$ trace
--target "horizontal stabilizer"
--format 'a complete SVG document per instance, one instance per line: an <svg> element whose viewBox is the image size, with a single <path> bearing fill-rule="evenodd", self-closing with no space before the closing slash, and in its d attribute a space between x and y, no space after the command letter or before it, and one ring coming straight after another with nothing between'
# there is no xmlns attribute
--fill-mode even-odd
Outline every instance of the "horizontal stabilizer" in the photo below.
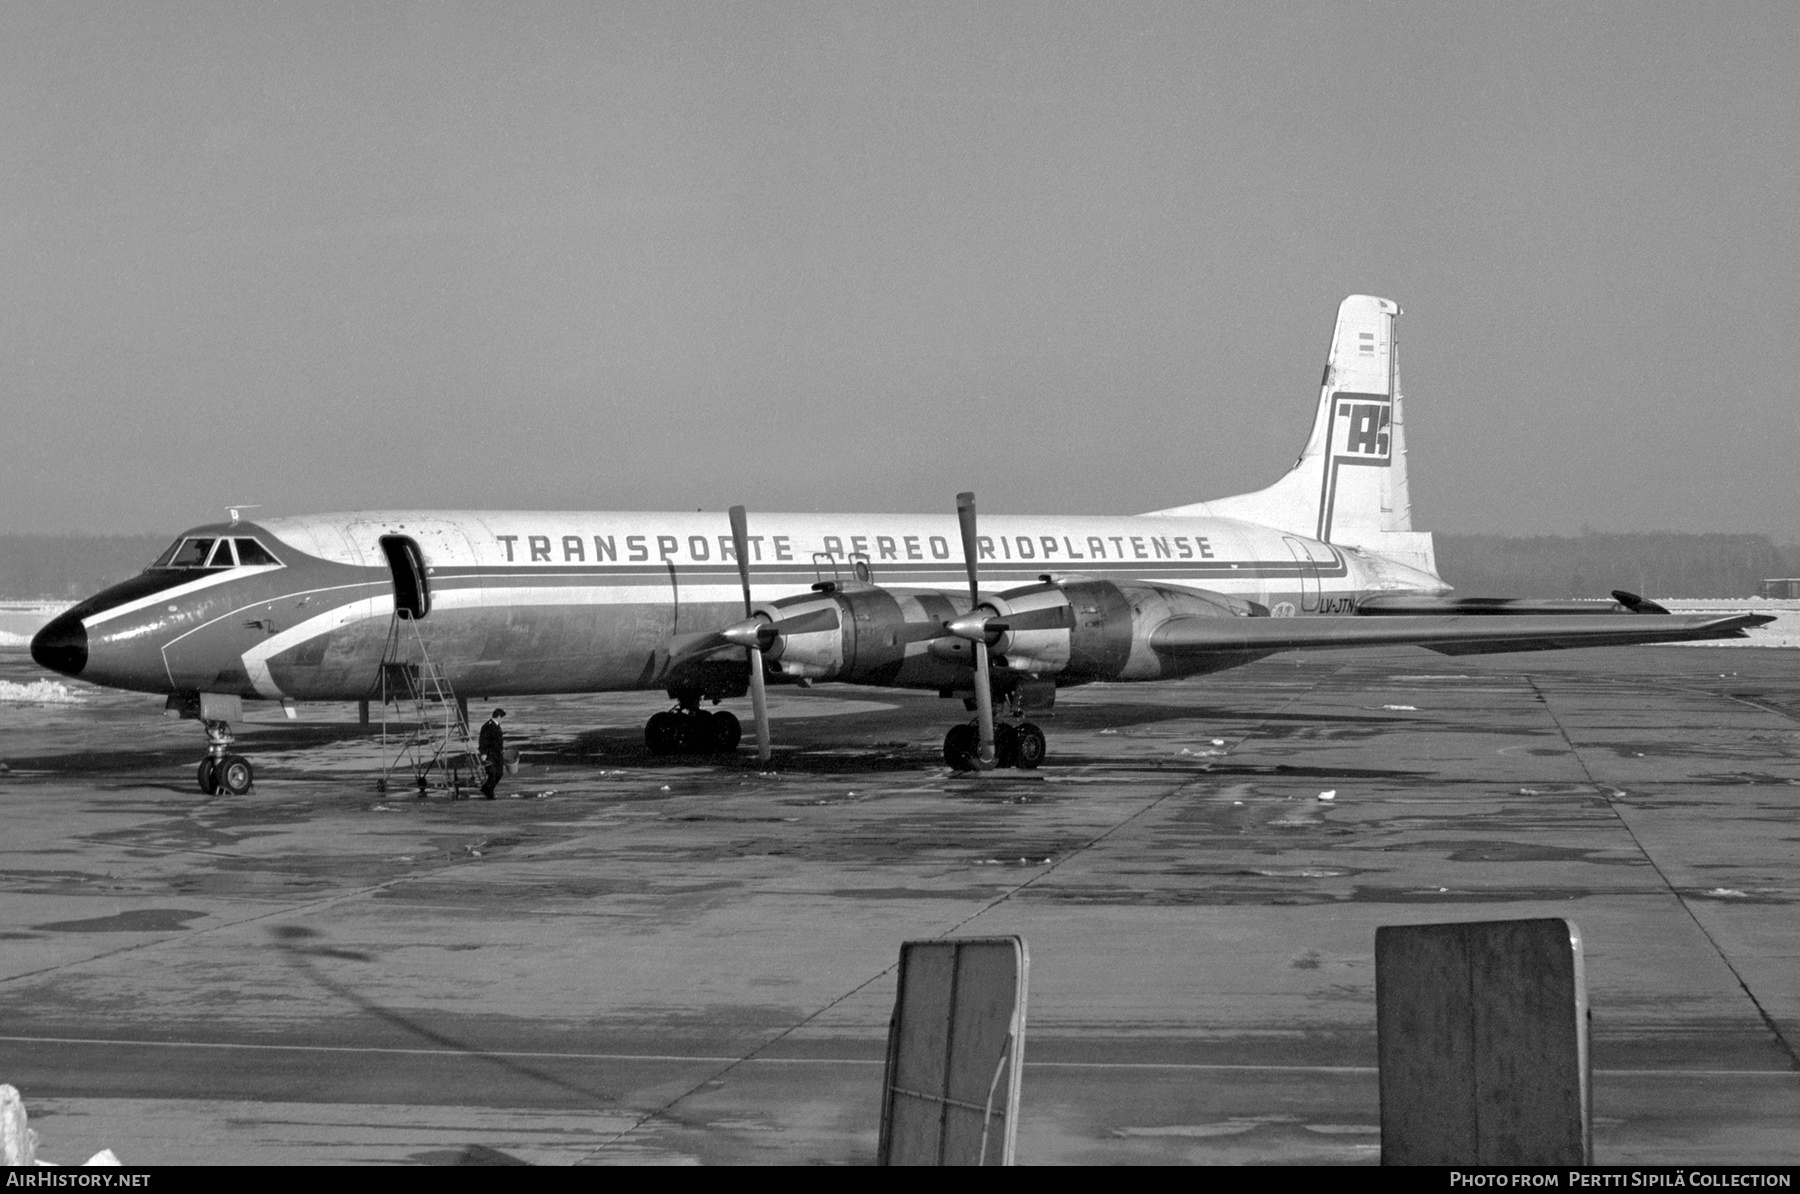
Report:
<svg viewBox="0 0 1800 1194"><path fill-rule="evenodd" d="M1563 614L1521 615L1496 614L1476 617L1395 615L1386 617L1224 618L1193 617L1170 619L1151 633L1150 644L1156 651L1176 655L1416 645L1450 655L1737 638L1745 637L1744 630L1775 620L1771 615L1669 616L1627 620Z"/></svg>

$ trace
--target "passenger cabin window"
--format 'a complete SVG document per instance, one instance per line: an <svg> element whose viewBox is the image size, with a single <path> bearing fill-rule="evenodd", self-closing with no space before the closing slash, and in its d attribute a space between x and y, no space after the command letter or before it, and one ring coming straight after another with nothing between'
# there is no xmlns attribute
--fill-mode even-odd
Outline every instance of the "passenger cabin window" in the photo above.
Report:
<svg viewBox="0 0 1800 1194"><path fill-rule="evenodd" d="M280 566L281 562L254 538L240 538L184 537L173 544L150 567L154 569L227 569L238 566Z"/></svg>

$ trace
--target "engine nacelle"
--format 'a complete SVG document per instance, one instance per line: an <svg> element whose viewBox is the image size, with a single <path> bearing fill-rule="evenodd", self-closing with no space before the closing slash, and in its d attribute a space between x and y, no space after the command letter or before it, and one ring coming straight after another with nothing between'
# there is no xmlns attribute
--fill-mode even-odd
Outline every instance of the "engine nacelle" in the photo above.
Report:
<svg viewBox="0 0 1800 1194"><path fill-rule="evenodd" d="M968 605L939 593L896 592L870 585L832 586L810 594L757 606L754 614L770 619L774 639L765 649L765 658L779 673L805 679L914 687L944 687L967 681L967 668L931 655L926 645L946 635L945 624L967 611Z"/></svg>
<svg viewBox="0 0 1800 1194"><path fill-rule="evenodd" d="M1083 577L1053 578L984 598L972 615L959 623L959 633L979 635L983 628L994 667L1018 674L1081 681L1148 678L1163 674L1163 662L1149 647L1150 633L1169 618L1199 616L1236 617L1266 613L1247 601L1221 594L1164 585L1116 583ZM934 640L929 649L936 656L969 666L974 652L963 638Z"/></svg>
<svg viewBox="0 0 1800 1194"><path fill-rule="evenodd" d="M1151 636L1162 624L1176 618L1205 617L1227 618L1269 616L1267 608L1241 598L1205 590L1162 584L1130 584L1119 587L1131 611L1132 634L1129 654L1121 669L1108 679L1143 680L1201 674L1249 661L1254 656L1229 660L1191 657L1180 660L1158 654L1150 645Z"/></svg>

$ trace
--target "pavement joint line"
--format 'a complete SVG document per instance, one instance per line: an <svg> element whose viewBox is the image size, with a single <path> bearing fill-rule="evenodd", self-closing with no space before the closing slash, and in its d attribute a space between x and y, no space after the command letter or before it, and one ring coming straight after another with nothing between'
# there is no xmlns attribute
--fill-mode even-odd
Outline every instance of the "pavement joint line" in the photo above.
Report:
<svg viewBox="0 0 1800 1194"><path fill-rule="evenodd" d="M1677 692L1721 698L1725 700L1777 716L1791 722L1800 722L1800 713L1755 698L1705 689L1693 688L1664 681L1655 681L1656 686Z"/></svg>
<svg viewBox="0 0 1800 1194"><path fill-rule="evenodd" d="M1535 677L1527 674L1527 679L1543 704L1545 711L1568 746L1582 770L1639 852L1652 867L1669 892L1702 935L1744 993L1794 1070L1800 1071L1800 1055L1713 935L1696 914L1687 897L1675 886L1635 832L1614 797L1621 789L1596 779L1580 749L1575 744ZM1703 690L1697 690L1715 698L1721 695Z"/></svg>
<svg viewBox="0 0 1800 1194"><path fill-rule="evenodd" d="M506 1050L467 1050L364 1046L298 1045L290 1044L19 1036L0 1036L4 1043L241 1051L307 1052L380 1055L465 1057L474 1060L496 1057L548 1060L714 1064L819 1065L884 1066L885 1059L837 1057L736 1057L717 1055L648 1054ZM1072 1061L1027 1060L1026 1069L1117 1070L1161 1070L1191 1072L1378 1074L1379 1067L1242 1063ZM1775 1078L1800 1080L1800 1071L1763 1069L1745 1070L1644 1068L1594 1069L1596 1076L1624 1078L1661 1077Z"/></svg>
<svg viewBox="0 0 1800 1194"><path fill-rule="evenodd" d="M1634 678L1629 682L1621 677L1596 676L1583 678L1590 682L1602 683L1615 688L1634 687L1646 687L1665 691L1728 701L1778 716L1786 720L1800 722L1800 713L1755 697L1678 683L1670 680L1653 677Z"/></svg>
<svg viewBox="0 0 1800 1194"><path fill-rule="evenodd" d="M738 1065L754 1060L764 1051L897 969L898 959L882 970L778 1034L705 1080L673 1098L660 1108L645 1115L629 1127L597 1145L578 1162L584 1161L639 1130L677 1105L705 1088L708 1083L720 1080ZM936 935L938 940L946 937L1050 874L1069 860L1086 851L1170 798L1204 779L1210 771L1211 764L1202 764L1197 775L1191 774L1082 845L1062 856L1035 875L990 900L968 916ZM1310 695L1322 684L1338 675L1348 665L1340 665L1306 683L1295 686L1293 692L1274 711L1264 714L1243 732L1240 743L1247 740L1302 697Z"/></svg>

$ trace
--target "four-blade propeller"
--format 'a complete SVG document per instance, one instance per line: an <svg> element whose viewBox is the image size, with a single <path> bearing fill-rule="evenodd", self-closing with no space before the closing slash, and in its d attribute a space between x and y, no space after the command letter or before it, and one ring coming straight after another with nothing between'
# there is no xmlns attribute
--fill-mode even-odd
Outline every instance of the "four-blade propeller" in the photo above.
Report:
<svg viewBox="0 0 1800 1194"><path fill-rule="evenodd" d="M992 770L997 764L996 735L989 668L989 647L1010 629L1009 625L981 608L974 494L966 491L957 496L957 511L969 583L970 612L945 624L944 630L973 644L973 686L977 717L977 743L970 761L977 770ZM731 529L744 600L745 619L718 632L721 640L746 649L750 672L750 684L759 762L770 759L770 736L767 710L764 653L774 648L784 635L836 627L836 619L822 613L804 614L780 624L754 612L750 586L746 507L740 505L729 508Z"/></svg>
<svg viewBox="0 0 1800 1194"><path fill-rule="evenodd" d="M741 629L744 623L725 631L724 638L746 647L750 674L749 678L759 762L767 763L770 758L771 747L762 649L774 640L774 628L766 622L758 626L769 626L768 643L763 642L760 630L753 630L747 641L731 632ZM745 615L748 620L752 616L746 511L744 505L730 507L729 514L735 553L743 591Z"/></svg>
<svg viewBox="0 0 1800 1194"><path fill-rule="evenodd" d="M988 647L988 619L977 614L980 598L977 572L978 568L975 497L971 491L957 495L957 511L970 589L970 615L951 624L951 632L971 640L974 651L974 670L973 681L978 727L978 746L973 762L977 770L991 770L996 764L995 729L990 685Z"/></svg>

